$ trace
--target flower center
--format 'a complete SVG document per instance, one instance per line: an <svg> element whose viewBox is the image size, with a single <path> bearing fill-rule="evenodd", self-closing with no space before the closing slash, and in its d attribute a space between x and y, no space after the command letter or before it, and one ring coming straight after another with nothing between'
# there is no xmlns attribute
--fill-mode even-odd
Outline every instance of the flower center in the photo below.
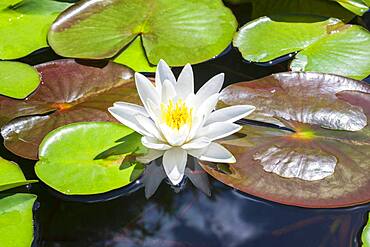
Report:
<svg viewBox="0 0 370 247"><path fill-rule="evenodd" d="M187 124L191 125L192 121L192 108L188 108L186 104L180 98L175 104L171 99L168 104L168 105L161 104L161 113L162 119L167 125L173 129L175 129L179 130L183 125Z"/></svg>

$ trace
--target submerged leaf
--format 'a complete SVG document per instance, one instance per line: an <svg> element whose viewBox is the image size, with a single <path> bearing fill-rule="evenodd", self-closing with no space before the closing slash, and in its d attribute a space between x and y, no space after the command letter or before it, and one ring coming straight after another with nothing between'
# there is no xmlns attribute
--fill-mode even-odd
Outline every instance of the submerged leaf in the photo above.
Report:
<svg viewBox="0 0 370 247"><path fill-rule="evenodd" d="M50 26L60 12L67 8L71 4L52 0L23 0L21 3L11 8L2 9L0 4L0 59L14 59L23 57L38 49L48 46L47 41L47 32ZM6 4L13 4L19 1L7 1Z"/></svg>
<svg viewBox="0 0 370 247"><path fill-rule="evenodd" d="M170 65L179 66L189 63L197 63L205 61L221 53L230 43L237 26L235 18L230 10L224 6L221 0L199 0L195 1L181 0L177 1L167 0L131 0L101 1L89 1L85 0L78 3L64 12L53 24L48 36L49 43L58 54L68 57L97 59L108 58L118 54L123 48L130 44L137 46L136 51L138 62L131 60L128 65L136 69L142 68L148 69L147 65L143 67L143 52L137 49L139 40L137 36L141 36L146 56L150 64L156 65L160 59L166 60ZM132 51L126 51L125 57L129 55Z"/></svg>
<svg viewBox="0 0 370 247"><path fill-rule="evenodd" d="M225 88L222 92L221 99L226 105L243 104L254 104L257 108L255 112L248 116L254 120L260 120L284 126L288 130L252 125L245 125L240 133L233 138L220 142L236 156L237 163L229 166L230 173L224 173L203 162L203 167L213 176L225 183L242 191L281 203L306 207L341 207L370 202L370 172L368 168L370 164L370 129L368 124L370 115L370 86L364 83L338 76L313 73L281 73L254 81L238 83Z"/></svg>
<svg viewBox="0 0 370 247"><path fill-rule="evenodd" d="M24 176L22 171L16 163L8 161L0 157L0 191L2 191L20 186L35 182L38 182L35 180L27 180Z"/></svg>
<svg viewBox="0 0 370 247"><path fill-rule="evenodd" d="M33 219L33 206L37 197L31 194L14 194L12 195L6 195L0 197L0 242L2 246L11 247L31 246L33 239L34 232Z"/></svg>
<svg viewBox="0 0 370 247"><path fill-rule="evenodd" d="M16 62L0 61L0 94L10 97L19 99L23 99L34 91L38 86L40 82L40 77L37 71L32 67L26 64Z"/></svg>
<svg viewBox="0 0 370 247"><path fill-rule="evenodd" d="M39 160L36 164L35 169L37 176L47 185L60 192L69 195L83 195L103 193L125 186L129 184L140 176L143 171L143 167L139 162L126 167L122 165L126 156L131 154L129 152L123 154L110 156L103 159L96 159L96 156L102 152L116 145L115 140L133 133L132 130L120 124L103 122L91 122L89 123L76 123L61 127L48 134L40 145L39 154ZM127 145L132 145L128 142Z"/></svg>
<svg viewBox="0 0 370 247"><path fill-rule="evenodd" d="M41 75L41 85L31 96L24 100L15 100L0 96L0 124L8 123L1 130L6 148L20 156L32 159L37 159L37 151L40 143L46 134L54 129L69 123L84 121L115 121L113 117L108 113L107 109L115 102L122 100L128 102L135 103L139 102L139 100L133 80L133 74L132 70L118 64L110 63L103 65L90 66L79 63L74 60L64 59L35 66Z"/></svg>

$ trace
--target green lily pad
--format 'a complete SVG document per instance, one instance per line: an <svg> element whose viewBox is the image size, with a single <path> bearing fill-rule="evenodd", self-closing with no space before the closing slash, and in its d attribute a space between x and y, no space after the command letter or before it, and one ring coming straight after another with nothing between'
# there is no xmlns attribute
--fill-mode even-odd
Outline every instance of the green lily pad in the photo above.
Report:
<svg viewBox="0 0 370 247"><path fill-rule="evenodd" d="M335 1L342 5L344 7L357 15L361 16L366 12L369 10L370 5L370 1L368 0L333 0Z"/></svg>
<svg viewBox="0 0 370 247"><path fill-rule="evenodd" d="M258 62L267 62L281 56L294 52L299 51L309 46L323 37L326 36L329 30L334 28L339 25L344 25L339 19L330 19L324 20L309 16L305 18L316 19L316 22L284 22L276 21L268 17L262 17L248 23L241 28L234 39L234 46L238 48L244 58L249 61Z"/></svg>
<svg viewBox="0 0 370 247"><path fill-rule="evenodd" d="M5 147L16 154L23 157L31 159L37 159L38 147L45 135L51 131L59 127L73 122L90 121L116 121L107 110L114 102L123 101L134 103L140 102L133 78L133 71L124 66L110 62L106 64L92 64L88 65L79 63L74 60L65 59L37 65L36 68L42 76L42 82L36 91L30 96L24 100L17 100L6 97L0 97L0 123L5 124L1 129L1 133L4 138Z"/></svg>
<svg viewBox="0 0 370 247"><path fill-rule="evenodd" d="M370 245L370 224L369 221L363 230L361 237L361 240L363 244L362 246L365 247L369 247ZM370 214L368 218L370 219Z"/></svg>
<svg viewBox="0 0 370 247"><path fill-rule="evenodd" d="M97 59L108 58L118 54L121 50L132 42L136 37L141 36L146 56L150 64L156 65L160 59L166 60L170 65L179 66L189 63L197 63L205 61L221 53L230 43L237 26L235 18L230 10L224 6L221 0L182 0L178 1L166 0L118 0L109 2L97 1L82 1L67 10L59 16L52 26L48 36L49 44L59 54L67 57ZM135 69L142 64L143 57L137 57L139 64L134 66L134 61L130 61L130 66ZM142 56L141 51L136 50L135 53ZM135 41L132 45L138 45Z"/></svg>
<svg viewBox="0 0 370 247"><path fill-rule="evenodd" d="M36 164L35 169L37 176L47 185L60 192L69 195L88 195L102 193L125 186L129 184L140 176L143 171L143 166L138 163L133 164L129 166L124 166L125 157L131 153L110 156L103 159L95 159L99 154L117 145L115 141L134 132L130 129L120 124L104 122L91 122L89 123L76 123L61 127L48 134L40 145L39 154L39 160ZM137 145L137 143L126 142L125 145Z"/></svg>
<svg viewBox="0 0 370 247"><path fill-rule="evenodd" d="M38 86L40 82L40 77L36 69L29 65L17 62L0 61L0 94L10 97L19 99L23 99L35 90Z"/></svg>
<svg viewBox="0 0 370 247"><path fill-rule="evenodd" d="M139 36L135 38L135 39L129 46L114 59L114 62L126 65L136 71L143 72L155 72L156 70L156 66L150 64L147 59L145 53L140 36Z"/></svg>
<svg viewBox="0 0 370 247"><path fill-rule="evenodd" d="M368 58L370 55L370 33L366 30L359 26L351 25L345 25L337 19L329 19L325 21L320 21L305 23L290 21L291 17L281 17L283 21L277 21L267 17L262 17L243 26L234 38L234 45L239 48L244 58L250 61L257 62L266 62L287 54L294 52L298 52L290 67L294 71L310 71L336 74L356 79L362 79L366 77L370 74L370 62Z"/></svg>
<svg viewBox="0 0 370 247"><path fill-rule="evenodd" d="M342 30L340 30L324 37L297 54L290 66L293 71L312 71L342 75L356 79L362 79L367 77L370 73L370 32L359 26L347 26Z"/></svg>
<svg viewBox="0 0 370 247"><path fill-rule="evenodd" d="M31 246L33 239L34 232L33 219L33 206L37 197L31 194L12 194L14 195L0 196L0 242L2 246L11 247Z"/></svg>
<svg viewBox="0 0 370 247"><path fill-rule="evenodd" d="M71 4L50 0L25 0L19 4L11 8L0 10L0 59L16 59L27 55L36 50L47 46L47 33L50 26L60 12L67 8ZM11 1L7 4L14 2L20 2L18 1Z"/></svg>
<svg viewBox="0 0 370 247"><path fill-rule="evenodd" d="M20 186L35 182L37 182L37 180L27 180L24 176L22 171L16 163L8 161L0 157L0 191L2 191Z"/></svg>
<svg viewBox="0 0 370 247"><path fill-rule="evenodd" d="M219 142L233 153L238 162L229 165L226 169L218 164L202 163L203 167L214 177L227 184L244 192L277 202L304 207L325 208L343 207L370 202L370 126L370 86L359 81L333 75L314 73L293 73L281 73L254 81L237 83L229 86L222 91L220 99L225 105L252 104L256 105L256 111L247 117L252 120L276 124L281 128L274 128L267 126L245 125L241 131L233 137Z"/></svg>

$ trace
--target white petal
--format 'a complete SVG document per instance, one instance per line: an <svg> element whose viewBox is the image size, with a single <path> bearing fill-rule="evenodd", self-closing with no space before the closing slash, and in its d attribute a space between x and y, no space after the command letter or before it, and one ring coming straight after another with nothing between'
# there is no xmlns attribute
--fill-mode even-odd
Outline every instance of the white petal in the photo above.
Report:
<svg viewBox="0 0 370 247"><path fill-rule="evenodd" d="M229 163L235 163L236 161L233 155L225 148L221 145L217 143L212 143L205 149L204 153L198 158L201 160L212 162Z"/></svg>
<svg viewBox="0 0 370 247"><path fill-rule="evenodd" d="M146 154L142 156L137 156L136 159L137 160L142 163L146 164L149 163L154 160L160 157L164 154L164 151L161 150L149 149L147 154Z"/></svg>
<svg viewBox="0 0 370 247"><path fill-rule="evenodd" d="M124 109L130 111L134 113L140 114L144 116L149 117L149 115L144 107L139 105L134 104L126 102L116 102L112 105L115 107Z"/></svg>
<svg viewBox="0 0 370 247"><path fill-rule="evenodd" d="M150 100L155 104L160 104L160 95L156 90L156 89L149 79L139 73L135 73L135 79L137 90L141 100L146 108L147 108L146 103L149 99Z"/></svg>
<svg viewBox="0 0 370 247"><path fill-rule="evenodd" d="M167 124L161 123L163 124L159 124L160 126L161 131L164 136L169 144L172 146L180 146L186 141L189 134L189 126L186 124L182 126L179 130L173 129L166 125Z"/></svg>
<svg viewBox="0 0 370 247"><path fill-rule="evenodd" d="M163 86L163 82L166 80L170 80L169 81L174 84L176 83L176 79L170 68L165 61L161 59L158 64L155 76L156 85L160 86L161 83Z"/></svg>
<svg viewBox="0 0 370 247"><path fill-rule="evenodd" d="M166 173L172 184L176 185L180 183L184 175L186 163L187 161L187 152L184 150L180 148L173 148L169 150L168 150L164 153L163 160L163 166Z"/></svg>
<svg viewBox="0 0 370 247"><path fill-rule="evenodd" d="M138 122L146 131L147 132L153 134L150 136L152 136L162 141L164 141L164 140L160 132L154 122L154 121L148 118L141 115L136 115L135 117Z"/></svg>
<svg viewBox="0 0 370 247"><path fill-rule="evenodd" d="M187 144L182 145L182 148L186 150L191 149L202 149L208 146L211 142L211 140L205 137L202 137L195 139L190 142L186 143Z"/></svg>
<svg viewBox="0 0 370 247"><path fill-rule="evenodd" d="M194 103L193 101L193 106L196 107L200 105L208 98L212 95L216 94L217 93L221 90L224 80L224 74L222 73L217 75L212 78L199 89L195 96Z"/></svg>
<svg viewBox="0 0 370 247"><path fill-rule="evenodd" d="M157 120L158 122L161 116L161 112L160 105L155 105L149 98L146 103L146 109L149 115L157 125Z"/></svg>
<svg viewBox="0 0 370 247"><path fill-rule="evenodd" d="M167 150L171 148L172 147L165 143L164 143L159 140L158 139L147 136L143 136L141 140L143 145L146 147L150 149L161 150Z"/></svg>
<svg viewBox="0 0 370 247"><path fill-rule="evenodd" d="M175 87L169 80L165 80L162 86L162 97L161 102L165 104L167 104L169 100L173 99L176 95L176 92Z"/></svg>
<svg viewBox="0 0 370 247"><path fill-rule="evenodd" d="M143 135L144 135L153 136L143 128L138 122L135 116L136 113L134 113L130 112L118 107L112 107L108 108L108 110L116 119L124 125Z"/></svg>
<svg viewBox="0 0 370 247"><path fill-rule="evenodd" d="M215 140L223 138L233 134L239 131L242 127L242 126L233 123L223 122L217 122L206 126L201 129L197 135L199 137L203 136L206 137L212 141Z"/></svg>
<svg viewBox="0 0 370 247"><path fill-rule="evenodd" d="M248 105L234 105L236 106L232 106L220 109L213 112L210 115L206 122L206 125L216 122L227 122L231 123L243 118L250 114L256 109L254 106Z"/></svg>
<svg viewBox="0 0 370 247"><path fill-rule="evenodd" d="M179 76L179 77L175 86L178 98L186 99L188 95L193 94L194 92L194 81L193 72L192 68L190 64L187 64L183 69Z"/></svg>
<svg viewBox="0 0 370 247"><path fill-rule="evenodd" d="M189 134L188 139L189 140L190 140L196 135L199 130L204 124L208 118L211 112L215 107L218 101L219 95L221 94L217 93L213 95L206 99L200 107L194 111L194 117L192 127Z"/></svg>

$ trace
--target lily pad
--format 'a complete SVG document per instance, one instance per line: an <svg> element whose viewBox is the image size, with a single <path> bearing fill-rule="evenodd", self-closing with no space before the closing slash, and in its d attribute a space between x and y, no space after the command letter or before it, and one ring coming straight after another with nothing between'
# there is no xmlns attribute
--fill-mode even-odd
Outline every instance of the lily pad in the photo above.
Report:
<svg viewBox="0 0 370 247"><path fill-rule="evenodd" d="M263 121L279 125L280 129L254 125L245 125L240 133L233 138L220 142L235 155L237 163L230 165L226 171L217 165L203 163L203 167L214 177L231 186L245 192L270 200L290 205L327 208L350 206L370 202L370 162L370 129L368 124L370 117L370 86L362 82L338 76L315 73L290 73L281 73L254 81L234 84L224 89L221 94L222 103L229 105L240 104L254 104L257 108L255 112L248 117L255 121Z"/></svg>
<svg viewBox="0 0 370 247"><path fill-rule="evenodd" d="M363 230L361 240L363 244L363 247L369 247L370 245L370 226L369 221ZM368 218L370 218L369 216Z"/></svg>
<svg viewBox="0 0 370 247"><path fill-rule="evenodd" d="M13 247L27 246L31 246L33 239L34 232L33 219L33 206L37 197L31 194L12 194L14 195L1 196L0 201L0 242L2 246Z"/></svg>
<svg viewBox="0 0 370 247"><path fill-rule="evenodd" d="M308 71L332 73L357 79L362 79L366 77L370 74L370 62L368 58L370 55L370 33L366 30L359 26L351 25L345 25L337 19L329 19L325 21L320 21L305 23L290 21L291 17L286 17L282 18L277 21L268 17L262 17L243 26L234 38L234 45L239 48L244 58L250 61L257 62L266 62L287 54L294 52L298 52L290 67L294 71Z"/></svg>
<svg viewBox="0 0 370 247"><path fill-rule="evenodd" d="M0 10L5 9L9 7L13 6L23 1L21 0L2 0L0 3Z"/></svg>
<svg viewBox="0 0 370 247"><path fill-rule="evenodd" d="M370 54L370 32L359 26L355 26L349 25L340 30L322 38L297 54L290 66L293 71L311 71L328 73L342 75L356 79L365 79L370 73L370 62L369 58Z"/></svg>
<svg viewBox="0 0 370 247"><path fill-rule="evenodd" d="M35 182L37 182L37 180L27 180L24 176L22 171L16 163L8 161L0 157L0 191L2 191L20 186Z"/></svg>
<svg viewBox="0 0 370 247"><path fill-rule="evenodd" d="M20 156L31 159L37 159L38 147L45 135L56 128L73 122L90 121L116 121L108 112L107 108L111 106L114 102L121 101L136 103L140 101L133 81L133 71L121 65L115 63L88 65L79 63L74 60L63 59L35 66L41 75L41 83L39 87L31 96L24 100L16 100L0 96L0 123L7 124L2 127L1 132L6 148Z"/></svg>
<svg viewBox="0 0 370 247"><path fill-rule="evenodd" d="M91 122L89 123L76 123L61 127L48 134L40 145L39 154L39 160L36 164L35 169L37 176L47 185L60 192L69 195L89 195L107 192L127 185L139 177L143 171L143 166L138 163L133 164L130 166L124 166L125 157L131 153L110 156L103 159L95 159L100 153L117 145L115 141L134 132L132 130L120 124L103 122ZM135 140L134 143L126 142L127 146L138 144Z"/></svg>
<svg viewBox="0 0 370 247"><path fill-rule="evenodd" d="M47 33L49 28L59 13L72 4L51 0L25 0L11 8L6 8L0 11L0 59L16 59L27 55L40 48L47 47ZM5 1L8 6L21 1Z"/></svg>
<svg viewBox="0 0 370 247"><path fill-rule="evenodd" d="M370 1L368 0L334 0L337 2L347 9L349 10L357 15L361 16L366 12L369 10L370 5Z"/></svg>
<svg viewBox="0 0 370 247"><path fill-rule="evenodd" d="M0 61L0 94L10 97L19 99L23 99L35 90L38 86L40 82L40 77L37 71L32 67L28 65L23 63L16 62Z"/></svg>
<svg viewBox="0 0 370 247"><path fill-rule="evenodd" d="M59 16L52 26L48 36L49 43L54 50L60 55L68 57L96 59L109 58L117 54L137 37L141 36L146 56L150 64L156 65L160 59L166 60L170 65L179 66L189 63L197 63L205 61L221 53L230 43L237 26L235 18L230 10L224 6L221 0L181 0L177 1L167 0L119 0L106 2L102 1L90 1L86 0L79 2ZM129 63L134 69L142 63L143 57L137 57L139 62L133 66L134 60ZM135 53L142 56L140 49L135 49ZM138 45L134 41L131 45Z"/></svg>

